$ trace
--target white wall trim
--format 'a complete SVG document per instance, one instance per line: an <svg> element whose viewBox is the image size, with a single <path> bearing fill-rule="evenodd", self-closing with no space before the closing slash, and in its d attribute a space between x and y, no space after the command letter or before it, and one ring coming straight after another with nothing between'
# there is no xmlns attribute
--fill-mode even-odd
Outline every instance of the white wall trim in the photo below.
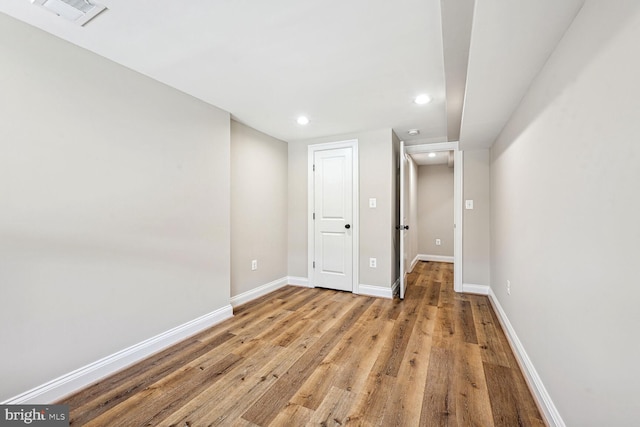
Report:
<svg viewBox="0 0 640 427"><path fill-rule="evenodd" d="M524 374L526 381L547 424L551 427L567 427L551 398L527 353L524 348L507 316L492 289L489 287L489 299L505 332L520 367Z"/></svg>
<svg viewBox="0 0 640 427"><path fill-rule="evenodd" d="M459 292L463 292L463 228L464 224L463 219L463 204L464 190L463 186L464 178L464 159L463 152L458 149L458 144L456 141L454 153L455 160L454 165L454 215L455 219L454 228L454 291Z"/></svg>
<svg viewBox="0 0 640 427"><path fill-rule="evenodd" d="M414 269L416 265L420 260L419 255L416 255L414 259L412 261L410 265L410 268L409 273L413 272Z"/></svg>
<svg viewBox="0 0 640 427"><path fill-rule="evenodd" d="M466 293L482 295L489 295L490 289L490 287L486 285L482 285L472 284L463 283L463 292Z"/></svg>
<svg viewBox="0 0 640 427"><path fill-rule="evenodd" d="M313 212L314 204L314 174L313 170L314 156L315 152L319 151L343 148L351 148L353 157L352 180L353 184L352 205L352 247L352 293L359 293L359 231L360 227L359 214L359 160L358 139L354 139L327 143L313 144L308 146L308 159L307 184L308 208L307 213L308 219L307 223L308 245L308 287L314 287L313 274L315 228L311 213Z"/></svg>
<svg viewBox="0 0 640 427"><path fill-rule="evenodd" d="M392 288L392 299L395 295L399 295L400 279L401 278L397 278L395 282L393 283Z"/></svg>
<svg viewBox="0 0 640 427"><path fill-rule="evenodd" d="M393 287L386 287L373 285L359 284L359 294L369 296L389 299L393 299ZM391 286L395 286L395 284Z"/></svg>
<svg viewBox="0 0 640 427"><path fill-rule="evenodd" d="M308 278L304 277L288 276L287 281L289 285L312 288L312 286L310 286Z"/></svg>
<svg viewBox="0 0 640 427"><path fill-rule="evenodd" d="M92 384L120 370L146 358L210 327L232 317L233 313L231 304L195 319L94 362L7 400L0 404L49 404Z"/></svg>
<svg viewBox="0 0 640 427"><path fill-rule="evenodd" d="M431 255L429 254L418 254L416 258L421 261L443 262L448 263L454 263L454 257L452 256Z"/></svg>
<svg viewBox="0 0 640 427"><path fill-rule="evenodd" d="M284 277L266 284L265 284L236 296L231 297L231 304L234 308L238 306L260 297L283 287L288 284L288 277Z"/></svg>

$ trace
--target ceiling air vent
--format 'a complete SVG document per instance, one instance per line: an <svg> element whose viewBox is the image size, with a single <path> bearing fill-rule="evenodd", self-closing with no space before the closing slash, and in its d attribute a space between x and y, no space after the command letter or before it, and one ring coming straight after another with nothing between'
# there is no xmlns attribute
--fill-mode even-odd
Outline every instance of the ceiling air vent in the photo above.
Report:
<svg viewBox="0 0 640 427"><path fill-rule="evenodd" d="M31 0L32 3L40 6L78 25L83 26L93 18L106 9L106 7L102 5L91 3L86 0Z"/></svg>

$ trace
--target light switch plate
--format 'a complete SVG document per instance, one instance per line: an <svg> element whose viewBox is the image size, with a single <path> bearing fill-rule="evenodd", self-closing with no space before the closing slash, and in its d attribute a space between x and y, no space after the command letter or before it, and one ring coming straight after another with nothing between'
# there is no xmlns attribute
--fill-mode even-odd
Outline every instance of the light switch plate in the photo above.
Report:
<svg viewBox="0 0 640 427"><path fill-rule="evenodd" d="M474 209L474 201L472 200L466 200L465 203L465 209L470 210Z"/></svg>
<svg viewBox="0 0 640 427"><path fill-rule="evenodd" d="M376 208L377 206L377 199L375 198L370 198L369 201L369 208Z"/></svg>

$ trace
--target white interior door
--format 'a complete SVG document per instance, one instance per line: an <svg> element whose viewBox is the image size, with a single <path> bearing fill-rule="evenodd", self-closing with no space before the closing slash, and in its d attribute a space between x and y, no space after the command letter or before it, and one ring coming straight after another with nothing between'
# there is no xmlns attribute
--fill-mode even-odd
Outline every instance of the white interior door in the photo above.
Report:
<svg viewBox="0 0 640 427"><path fill-rule="evenodd" d="M315 151L313 161L314 175L314 194L313 198L314 238L313 286L349 291L353 290L353 148L340 148L327 150Z"/></svg>
<svg viewBox="0 0 640 427"><path fill-rule="evenodd" d="M398 225L400 236L400 298L404 299L407 281L406 278L408 271L408 253L407 249L408 245L408 234L409 226L408 222L409 208L409 170L407 156L405 150L404 141L400 141L400 146L400 208L400 224Z"/></svg>

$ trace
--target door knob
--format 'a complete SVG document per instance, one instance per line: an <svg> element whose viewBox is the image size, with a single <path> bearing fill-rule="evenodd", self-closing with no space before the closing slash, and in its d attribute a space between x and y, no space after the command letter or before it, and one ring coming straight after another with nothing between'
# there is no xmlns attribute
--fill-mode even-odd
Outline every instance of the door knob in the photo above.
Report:
<svg viewBox="0 0 640 427"><path fill-rule="evenodd" d="M409 226L407 225L405 225L404 228L405 230L409 230Z"/></svg>
<svg viewBox="0 0 640 427"><path fill-rule="evenodd" d="M350 229L351 227L351 225L350 224L346 224L345 227L346 229Z"/></svg>

